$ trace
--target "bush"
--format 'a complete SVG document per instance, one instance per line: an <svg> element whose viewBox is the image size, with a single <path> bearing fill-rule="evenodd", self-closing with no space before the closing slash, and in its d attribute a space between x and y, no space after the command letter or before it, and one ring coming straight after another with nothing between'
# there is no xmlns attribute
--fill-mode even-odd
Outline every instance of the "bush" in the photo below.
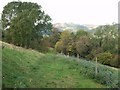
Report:
<svg viewBox="0 0 120 90"><path fill-rule="evenodd" d="M112 54L108 52L103 52L105 53L101 53L97 55L97 58L98 62L99 62L106 65L110 65L111 60L112 62L113 56Z"/></svg>
<svg viewBox="0 0 120 90"><path fill-rule="evenodd" d="M57 53L55 49L51 47L48 47L48 52L46 53L50 53L55 54Z"/></svg>
<svg viewBox="0 0 120 90"><path fill-rule="evenodd" d="M90 53L90 54L87 55L86 58L91 60L95 58L93 57L96 57L96 55L103 52L103 49L100 47L96 48L93 48Z"/></svg>
<svg viewBox="0 0 120 90"><path fill-rule="evenodd" d="M120 55L114 55L113 59L110 61L110 64L111 66L119 68L120 66L118 65L120 65L118 61L118 58L120 58Z"/></svg>

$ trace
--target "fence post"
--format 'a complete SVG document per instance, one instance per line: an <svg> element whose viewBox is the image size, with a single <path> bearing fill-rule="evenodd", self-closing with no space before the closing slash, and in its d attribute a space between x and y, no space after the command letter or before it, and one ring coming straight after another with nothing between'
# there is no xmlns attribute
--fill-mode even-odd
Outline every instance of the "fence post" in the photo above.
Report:
<svg viewBox="0 0 120 90"><path fill-rule="evenodd" d="M97 56L96 58L95 61L96 59L95 70L95 77L98 73L98 69L97 64Z"/></svg>

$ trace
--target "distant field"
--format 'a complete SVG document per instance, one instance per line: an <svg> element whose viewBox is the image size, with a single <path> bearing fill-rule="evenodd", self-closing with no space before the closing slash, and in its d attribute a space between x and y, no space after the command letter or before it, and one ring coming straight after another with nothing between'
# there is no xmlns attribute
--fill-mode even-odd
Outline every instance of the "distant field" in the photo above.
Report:
<svg viewBox="0 0 120 90"><path fill-rule="evenodd" d="M26 87L33 88L76 88L101 88L112 87L116 87L118 82L117 79L118 79L117 74L118 69L114 70L110 69L112 68L107 69L107 67L101 68L103 69L99 72L103 71L104 74L103 73L100 77L98 72L98 77L94 78L94 70L94 63L85 61L80 59L79 64L77 60L78 59L66 57L59 55L47 54L43 54L33 50L27 49L22 48L7 44L4 43L3 45L5 46L3 49L2 53L3 77L2 76L3 82L3 87L7 87L26 88ZM105 76L104 75L106 75L106 77L109 77L109 74L105 73L104 72L104 70L106 70L105 72L109 72L111 76L108 80L111 79L111 81L110 82L105 82L99 81L99 79L101 76L103 80ZM88 64L90 63L92 65L87 65L88 62ZM92 67L90 66L93 65Z"/></svg>

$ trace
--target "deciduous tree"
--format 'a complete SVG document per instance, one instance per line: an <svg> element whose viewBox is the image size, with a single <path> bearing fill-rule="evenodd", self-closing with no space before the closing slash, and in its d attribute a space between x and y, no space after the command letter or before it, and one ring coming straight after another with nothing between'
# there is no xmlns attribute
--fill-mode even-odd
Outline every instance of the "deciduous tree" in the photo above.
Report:
<svg viewBox="0 0 120 90"><path fill-rule="evenodd" d="M50 21L51 21L51 19L49 15L45 14L45 12L43 11L41 6L36 3L26 2L21 2L17 1L19 2L11 2L7 4L4 8L4 9L2 13L2 24L5 36L6 41L10 42L11 43L15 43L13 44L18 45L29 48L31 44L31 41L42 38L44 34L48 33L51 29L52 25Z"/></svg>

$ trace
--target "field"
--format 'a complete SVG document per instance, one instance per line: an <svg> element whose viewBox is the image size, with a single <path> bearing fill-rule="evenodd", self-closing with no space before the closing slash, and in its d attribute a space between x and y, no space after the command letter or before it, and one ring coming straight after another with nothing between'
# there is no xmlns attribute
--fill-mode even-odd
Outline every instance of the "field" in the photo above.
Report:
<svg viewBox="0 0 120 90"><path fill-rule="evenodd" d="M5 46L2 51L2 68L3 72L2 79L3 87L25 88L101 88L118 87L118 69L114 68L111 68L104 65L98 64L99 68L98 66L99 71L98 76L95 76L94 67L95 67L95 63L93 62L83 60L75 58L52 54L43 54L36 51L30 49L26 49L5 43L2 44Z"/></svg>

